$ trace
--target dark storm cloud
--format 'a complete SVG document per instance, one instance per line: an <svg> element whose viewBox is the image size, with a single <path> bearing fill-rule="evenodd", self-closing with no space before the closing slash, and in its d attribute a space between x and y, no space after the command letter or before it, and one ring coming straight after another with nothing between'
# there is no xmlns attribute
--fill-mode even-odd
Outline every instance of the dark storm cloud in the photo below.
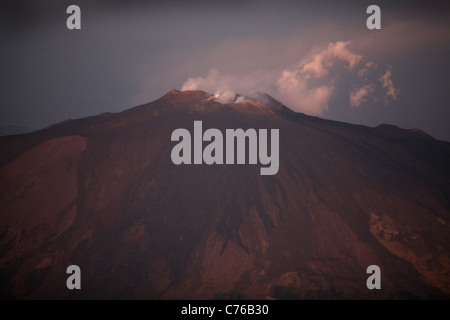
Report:
<svg viewBox="0 0 450 320"><path fill-rule="evenodd" d="M331 43L351 41L349 48L367 61L376 61L382 74L390 67L392 81L400 93L398 99L388 106L363 98L364 83L342 91L337 82L329 101L329 107L322 117L370 125L386 122L408 127L418 127L440 138L450 140L450 132L446 123L450 115L448 106L449 94L446 85L450 68L446 61L449 54L449 6L443 2L430 6L425 2L377 2L382 10L382 31L368 31L365 26L367 1L350 1L343 4L331 1L137 1L80 1L3 1L0 9L1 69L0 122L40 127L69 118L75 118L107 111L118 111L153 100L173 88L180 88L189 77L205 77L210 69L215 68L222 74L249 80L253 74L264 80L265 76L297 68L301 61L323 50ZM82 31L69 31L65 26L67 15L65 11L69 4L78 4L82 11ZM350 107L349 90L354 93L353 102L361 100L358 107ZM267 81L259 84L263 88L268 86Z"/></svg>

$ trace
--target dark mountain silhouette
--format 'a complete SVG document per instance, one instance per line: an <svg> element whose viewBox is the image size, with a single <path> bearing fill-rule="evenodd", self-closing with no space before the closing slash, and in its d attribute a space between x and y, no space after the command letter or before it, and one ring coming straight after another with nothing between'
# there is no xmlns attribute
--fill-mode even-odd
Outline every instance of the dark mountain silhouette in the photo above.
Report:
<svg viewBox="0 0 450 320"><path fill-rule="evenodd" d="M435 139L418 130L407 130L385 125L373 128L325 120L293 112L269 96L234 104L220 104L201 91L173 91L155 101L115 114L107 114L63 122L30 134L0 138L0 290L3 298L125 298L276 299L329 298L333 299L450 298L450 228L450 144ZM203 128L280 129L280 169L275 176L261 176L258 165L173 165L170 154L175 142L170 141L171 133L178 128L192 129L194 120L203 120ZM82 290L66 289L66 268L73 263L81 268ZM366 286L368 265L378 265L381 269L382 290L369 290Z"/></svg>

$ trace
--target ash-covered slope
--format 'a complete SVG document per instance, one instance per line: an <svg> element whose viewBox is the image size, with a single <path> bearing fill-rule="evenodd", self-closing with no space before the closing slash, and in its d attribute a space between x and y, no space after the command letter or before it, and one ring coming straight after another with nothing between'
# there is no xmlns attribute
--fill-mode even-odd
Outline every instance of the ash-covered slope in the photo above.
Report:
<svg viewBox="0 0 450 320"><path fill-rule="evenodd" d="M232 104L220 104L201 91L180 92L173 90L158 100L117 114L107 114L65 122L28 135L0 138L0 288L2 297L23 298L285 298L448 298L450 294L450 224L449 181L450 148L448 143L435 140L423 133L386 126L371 128L324 120L294 113L280 104L268 106L255 100ZM203 128L280 129L280 168L275 176L260 176L259 165L173 165L170 152L176 143L169 140L177 127L192 130L195 119L203 121ZM73 264L81 266L82 290L66 289L66 267ZM382 274L382 290L368 290L366 268L374 264L380 266Z"/></svg>

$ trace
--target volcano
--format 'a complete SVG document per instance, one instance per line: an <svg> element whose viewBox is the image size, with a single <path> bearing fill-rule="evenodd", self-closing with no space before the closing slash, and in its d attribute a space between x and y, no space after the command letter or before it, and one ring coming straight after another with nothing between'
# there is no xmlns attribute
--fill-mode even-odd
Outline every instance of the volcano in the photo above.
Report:
<svg viewBox="0 0 450 320"><path fill-rule="evenodd" d="M76 120L69 120L32 133L0 138L0 294L2 298L29 299L391 299L448 299L450 295L450 144L433 138L419 130L405 130L388 124L373 128L322 119L294 112L268 95L258 94L255 99L239 99L240 103L222 104L203 91L172 91L155 101L115 114L107 113ZM171 152L176 142L171 141L171 133L178 128L191 128L196 120L202 121L203 129L279 129L279 171L274 175L261 175L259 166L244 164L216 165L175 165L171 160ZM81 290L68 290L66 268L75 264L81 269ZM369 265L378 265L381 271L381 289L369 290L366 285Z"/></svg>

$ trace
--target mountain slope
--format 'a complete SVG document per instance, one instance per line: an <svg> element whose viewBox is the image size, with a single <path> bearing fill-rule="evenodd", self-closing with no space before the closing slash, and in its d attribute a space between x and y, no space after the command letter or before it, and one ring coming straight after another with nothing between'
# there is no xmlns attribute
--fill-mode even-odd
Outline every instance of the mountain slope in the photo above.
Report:
<svg viewBox="0 0 450 320"><path fill-rule="evenodd" d="M325 120L295 113L273 101L248 100L242 103L220 104L201 91L172 91L155 101L117 114L108 114L65 122L24 136L0 138L0 189L0 286L3 297L28 298L275 298L448 298L450 294L450 232L449 173L450 148L448 143L435 140L423 133L386 126L370 128ZM229 128L280 129L280 170L275 176L260 176L259 165L173 165L170 154L175 143L169 139L176 128L186 128L192 132L194 120L203 120L203 129L216 128L223 132ZM72 264L80 266L82 273L82 290L69 291L66 287L66 267ZM380 266L382 273L382 290L368 290L366 268L373 264Z"/></svg>

